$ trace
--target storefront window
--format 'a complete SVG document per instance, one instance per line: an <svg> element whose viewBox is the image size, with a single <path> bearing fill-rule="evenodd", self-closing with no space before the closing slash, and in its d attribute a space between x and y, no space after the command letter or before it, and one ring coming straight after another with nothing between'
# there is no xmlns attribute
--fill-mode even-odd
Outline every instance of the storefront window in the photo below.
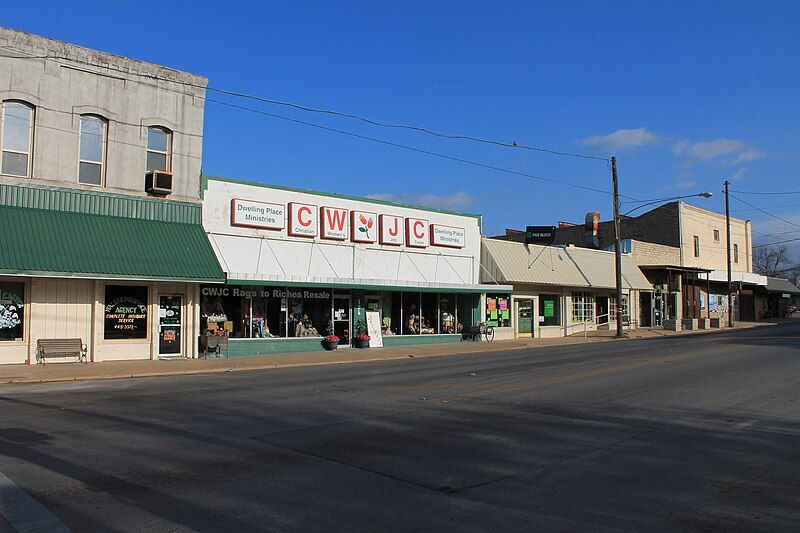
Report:
<svg viewBox="0 0 800 533"><path fill-rule="evenodd" d="M438 294L436 293L425 292L421 294L421 302L422 308L420 333L425 334L436 334L438 329L438 324L439 320L438 313Z"/></svg>
<svg viewBox="0 0 800 533"><path fill-rule="evenodd" d="M443 334L451 334L456 333L456 319L455 315L456 309L456 294L439 294L440 320L440 325L439 332Z"/></svg>
<svg viewBox="0 0 800 533"><path fill-rule="evenodd" d="M401 293L397 292L383 292L381 297L382 307L382 333L384 336L389 335L400 335L402 323L401 316Z"/></svg>
<svg viewBox="0 0 800 533"><path fill-rule="evenodd" d="M539 323L543 326L559 326L561 313L560 306L560 296L556 295L548 295L542 294L539 298Z"/></svg>
<svg viewBox="0 0 800 533"><path fill-rule="evenodd" d="M0 341L21 341L23 338L24 316L24 283L18 282L0 282Z"/></svg>
<svg viewBox="0 0 800 533"><path fill-rule="evenodd" d="M403 325L403 334L420 334L420 293L412 292L402 293Z"/></svg>
<svg viewBox="0 0 800 533"><path fill-rule="evenodd" d="M610 315L610 320L616 320L617 316L618 308L616 300L616 295L612 295L609 299ZM622 298L622 313L623 317L629 317L628 308L628 295L623 293Z"/></svg>
<svg viewBox="0 0 800 533"><path fill-rule="evenodd" d="M572 323L589 322L593 322L595 318L595 303L593 293L589 292L572 292Z"/></svg>
<svg viewBox="0 0 800 533"><path fill-rule="evenodd" d="M469 332L471 327L475 324L476 320L474 316L474 311L478 295L470 294L457 294L457 324L456 333L462 333Z"/></svg>
<svg viewBox="0 0 800 533"><path fill-rule="evenodd" d="M486 323L488 326L501 327L510 327L510 297L503 295L486 295Z"/></svg>
<svg viewBox="0 0 800 533"><path fill-rule="evenodd" d="M108 340L131 339L146 339L148 326L148 286L118 285L106 285L105 290L104 325L104 338Z"/></svg>
<svg viewBox="0 0 800 533"><path fill-rule="evenodd" d="M282 311L281 298L271 296L269 290L261 290L257 296L252 296L251 305L251 311L250 338L261 338L286 337L286 313Z"/></svg>
<svg viewBox="0 0 800 533"><path fill-rule="evenodd" d="M328 324L332 319L331 311L332 307L331 292L327 290L318 289L311 290L289 289L286 295L289 299L287 324L288 324L288 337L318 337L327 335Z"/></svg>
<svg viewBox="0 0 800 533"><path fill-rule="evenodd" d="M250 334L249 318L250 314L250 292L244 289L225 287L204 287L201 292L201 328L208 334L219 336L227 336L233 338L247 338Z"/></svg>

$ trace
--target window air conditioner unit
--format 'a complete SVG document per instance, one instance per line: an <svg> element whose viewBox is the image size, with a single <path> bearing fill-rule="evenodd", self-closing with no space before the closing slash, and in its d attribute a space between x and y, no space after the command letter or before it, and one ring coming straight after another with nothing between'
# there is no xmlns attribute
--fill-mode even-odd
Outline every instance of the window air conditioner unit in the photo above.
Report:
<svg viewBox="0 0 800 533"><path fill-rule="evenodd" d="M167 195L172 193L172 182L173 176L171 172L164 170L151 170L145 174L145 189L147 193L158 195Z"/></svg>

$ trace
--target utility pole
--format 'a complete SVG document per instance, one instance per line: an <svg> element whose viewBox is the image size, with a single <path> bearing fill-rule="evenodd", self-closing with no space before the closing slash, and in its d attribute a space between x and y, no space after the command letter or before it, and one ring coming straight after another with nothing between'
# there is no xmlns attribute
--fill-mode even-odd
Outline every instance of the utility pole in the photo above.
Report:
<svg viewBox="0 0 800 533"><path fill-rule="evenodd" d="M615 239L615 267L616 289L617 315L616 325L617 327L617 338L624 338L623 327L622 302L622 276L620 226L620 211L616 157L611 156L611 164L613 188L613 208Z"/></svg>
<svg viewBox="0 0 800 533"><path fill-rule="evenodd" d="M729 181L725 180L724 185L726 220L727 250L727 270L728 306L729 326L734 328L735 324L732 283L731 234L730 220L729 199Z"/></svg>

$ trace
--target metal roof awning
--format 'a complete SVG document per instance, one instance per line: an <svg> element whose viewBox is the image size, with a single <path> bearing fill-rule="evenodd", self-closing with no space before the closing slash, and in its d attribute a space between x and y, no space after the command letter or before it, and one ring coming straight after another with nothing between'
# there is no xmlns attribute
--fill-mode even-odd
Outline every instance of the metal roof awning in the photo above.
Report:
<svg viewBox="0 0 800 533"><path fill-rule="evenodd" d="M672 265L639 265L639 268L645 270L663 270L684 272L701 273L709 273L714 270L697 267L684 266Z"/></svg>
<svg viewBox="0 0 800 533"><path fill-rule="evenodd" d="M783 278L767 277L766 291L770 293L777 293L793 295L800 295L800 289L788 280Z"/></svg>
<svg viewBox="0 0 800 533"><path fill-rule="evenodd" d="M501 283L511 283L558 286L581 288L595 288L612 289L616 287L615 274L615 258L612 252L573 247L527 245L517 242L485 238L483 242L484 255L482 259L487 274ZM629 256L622 255L622 273L623 289L652 290L653 286Z"/></svg>
<svg viewBox="0 0 800 533"><path fill-rule="evenodd" d="M262 276L245 273L229 273L228 284L235 285L244 285L286 287L308 287L336 289L353 289L376 290L422 292L478 293L510 293L514 287L507 285L483 284L462 284L432 283L408 281L370 279L318 278L313 277L288 279L281 276Z"/></svg>
<svg viewBox="0 0 800 533"><path fill-rule="evenodd" d="M201 225L197 224L164 221L22 207L0 206L0 227L4 228L4 234L0 242L0 274L20 276L211 282L223 282L225 277Z"/></svg>

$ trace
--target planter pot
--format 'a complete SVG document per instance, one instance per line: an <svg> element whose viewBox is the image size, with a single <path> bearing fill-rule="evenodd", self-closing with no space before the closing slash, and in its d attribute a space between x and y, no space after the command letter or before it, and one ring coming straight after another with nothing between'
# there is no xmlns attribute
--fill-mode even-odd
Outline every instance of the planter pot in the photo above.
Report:
<svg viewBox="0 0 800 533"><path fill-rule="evenodd" d="M336 350L338 346L339 342L337 341L332 341L322 340L322 345L324 349L329 351Z"/></svg>
<svg viewBox="0 0 800 533"><path fill-rule="evenodd" d="M356 348L369 348L369 340L354 339L353 342L353 346Z"/></svg>

